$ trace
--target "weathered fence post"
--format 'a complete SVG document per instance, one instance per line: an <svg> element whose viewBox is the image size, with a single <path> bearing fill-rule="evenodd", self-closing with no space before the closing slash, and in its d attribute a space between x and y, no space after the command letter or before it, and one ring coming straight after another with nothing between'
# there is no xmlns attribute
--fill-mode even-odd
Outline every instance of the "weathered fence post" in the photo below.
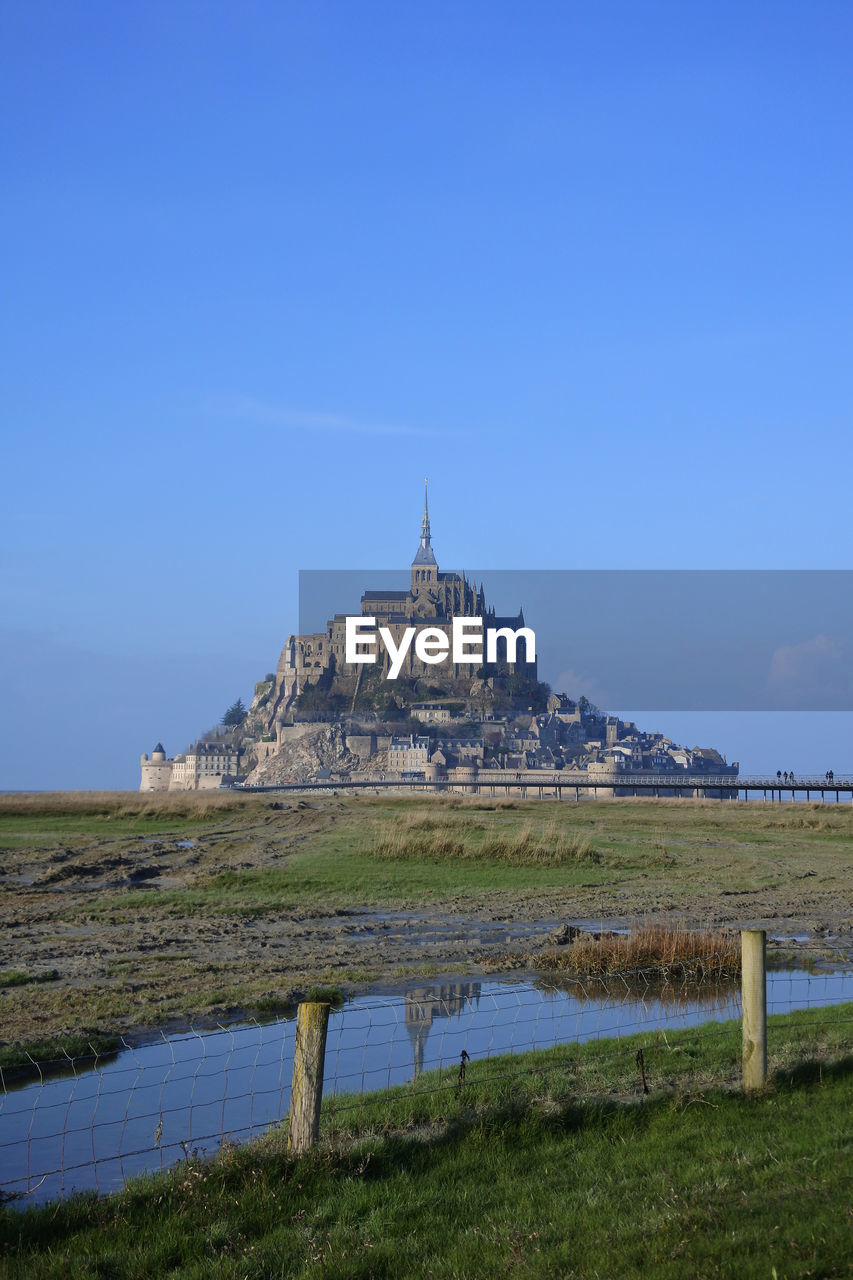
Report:
<svg viewBox="0 0 853 1280"><path fill-rule="evenodd" d="M766 1082L767 1068L766 1015L766 978L765 969L766 935L764 930L742 930L741 934L742 946L742 1077L744 1090L750 1090L762 1088Z"/></svg>
<svg viewBox="0 0 853 1280"><path fill-rule="evenodd" d="M310 1149L316 1142L319 1136L325 1052L330 1007L329 1003L307 1002L298 1005L288 1132L288 1150L298 1155Z"/></svg>

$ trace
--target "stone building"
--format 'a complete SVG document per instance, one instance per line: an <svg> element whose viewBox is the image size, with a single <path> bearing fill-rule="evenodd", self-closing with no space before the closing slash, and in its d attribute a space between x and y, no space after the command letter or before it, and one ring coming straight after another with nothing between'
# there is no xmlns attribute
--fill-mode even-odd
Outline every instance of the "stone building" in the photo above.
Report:
<svg viewBox="0 0 853 1280"><path fill-rule="evenodd" d="M392 738L388 752L388 765L390 770L395 771L421 770L428 764L430 756L430 741L428 737L411 735L408 737Z"/></svg>
<svg viewBox="0 0 853 1280"><path fill-rule="evenodd" d="M167 759L162 743L158 743L152 752L150 760L146 753L141 756L141 774L140 791L182 791L212 789L221 787L223 780L238 778L243 750L223 741L200 742L189 747L188 752Z"/></svg>
<svg viewBox="0 0 853 1280"><path fill-rule="evenodd" d="M170 790L198 790L219 787L224 779L238 777L242 751L229 743L200 741L190 747L186 753L175 758Z"/></svg>
<svg viewBox="0 0 853 1280"><path fill-rule="evenodd" d="M168 791L170 783L174 761L167 758L163 745L158 741L149 758L144 752L141 756L141 774L140 791Z"/></svg>
<svg viewBox="0 0 853 1280"><path fill-rule="evenodd" d="M451 707L441 703L426 703L412 703L411 710L411 715L422 723L426 724L433 723L447 723L452 717Z"/></svg>
<svg viewBox="0 0 853 1280"><path fill-rule="evenodd" d="M433 753L441 751L443 762L462 765L471 764L482 765L484 758L485 748L484 739L437 739L433 745Z"/></svg>
<svg viewBox="0 0 853 1280"><path fill-rule="evenodd" d="M487 604L483 586L467 579L466 574L440 570L432 546L426 489L419 545L411 565L409 588L397 590L365 590L360 599L360 616L376 618L376 627L387 627L398 646L406 627L433 628L444 632L450 641L453 617L481 617L484 630L507 627L514 631L525 625L522 609L516 616L499 616ZM267 703L267 729L278 735L281 726L292 723L295 699L306 687L332 684L353 697L367 672L376 669L366 664L346 664L345 632L346 614L335 614L322 632L288 636L279 660L274 691ZM429 677L433 682L472 681L477 669L469 664L455 664L449 659L440 666L424 664L415 654L415 644L410 645L400 675L405 678ZM537 681L537 662L527 662L525 643L519 644L516 663L506 663L505 640L498 640L498 675L524 674L530 681ZM376 665L383 663L389 663L387 652L379 648Z"/></svg>

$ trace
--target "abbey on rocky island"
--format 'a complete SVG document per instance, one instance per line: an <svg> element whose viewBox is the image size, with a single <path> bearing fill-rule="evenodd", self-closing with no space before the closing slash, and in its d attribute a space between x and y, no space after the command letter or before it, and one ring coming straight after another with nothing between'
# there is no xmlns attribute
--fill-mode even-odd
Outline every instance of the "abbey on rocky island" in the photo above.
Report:
<svg viewBox="0 0 853 1280"><path fill-rule="evenodd" d="M533 636L522 615L500 616L487 604L483 587L462 573L440 570L433 550L426 490L423 515L408 588L363 591L359 615L335 614L322 631L287 636L276 670L255 686L254 698L243 722L214 728L185 753L168 759L161 744L141 759L141 790L197 790L245 782L246 786L321 779L362 780L418 777L466 785L486 771L577 770L605 778L641 770L677 776L714 773L738 774L716 750L678 747L662 734L641 732L635 724L604 713L581 697L576 701L539 683ZM466 619L479 619L483 661L454 646ZM357 631L365 647L351 647Z"/></svg>

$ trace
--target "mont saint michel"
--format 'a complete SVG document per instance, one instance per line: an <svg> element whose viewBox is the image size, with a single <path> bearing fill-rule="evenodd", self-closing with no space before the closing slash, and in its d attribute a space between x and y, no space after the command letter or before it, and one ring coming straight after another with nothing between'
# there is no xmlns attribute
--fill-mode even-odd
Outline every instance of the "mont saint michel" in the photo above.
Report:
<svg viewBox="0 0 853 1280"><path fill-rule="evenodd" d="M370 660L347 661L348 632L359 620L336 612L321 631L287 636L276 669L256 684L248 710L239 699L218 724L181 753L169 759L161 742L141 757L141 791L177 791L308 782L433 781L463 784L509 771L515 775L583 771L587 777L650 771L675 780L698 774L736 776L738 768L713 748L682 748L660 733L641 731L636 724L605 713L584 698L553 690L539 679L537 661L523 607L514 614L498 614L483 586L462 572L441 570L434 552L426 486L419 541L410 567L408 586L364 590L359 601L362 638L370 626L386 634L388 647L376 646ZM478 665L455 660L453 641L463 619L496 637ZM440 665L426 656L426 637L447 656Z"/></svg>

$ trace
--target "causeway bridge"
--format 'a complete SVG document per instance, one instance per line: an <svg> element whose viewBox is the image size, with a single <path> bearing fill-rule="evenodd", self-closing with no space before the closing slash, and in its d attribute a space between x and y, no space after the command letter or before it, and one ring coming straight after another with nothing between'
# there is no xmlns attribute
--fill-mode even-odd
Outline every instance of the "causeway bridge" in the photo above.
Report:
<svg viewBox="0 0 853 1280"><path fill-rule="evenodd" d="M377 792L388 791L461 793L495 797L503 795L524 798L553 798L576 801L586 798L596 798L649 796L663 798L710 798L724 800L762 800L769 803L800 800L830 802L853 802L853 775L838 775L830 781L820 775L807 775L778 779L775 775L767 776L625 772L589 775L579 771L528 770L520 771L488 770L460 778L426 779L417 778L338 781L290 782L241 788L253 794L269 792Z"/></svg>

